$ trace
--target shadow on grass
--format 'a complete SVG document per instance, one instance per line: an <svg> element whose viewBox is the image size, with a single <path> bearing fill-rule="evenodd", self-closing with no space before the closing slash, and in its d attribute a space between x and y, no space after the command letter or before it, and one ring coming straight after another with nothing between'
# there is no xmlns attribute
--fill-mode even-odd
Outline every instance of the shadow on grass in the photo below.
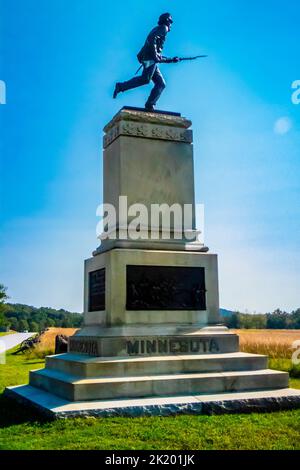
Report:
<svg viewBox="0 0 300 470"><path fill-rule="evenodd" d="M40 360L26 360L26 364L30 364L31 365L36 364L40 364L42 366L45 364Z"/></svg>
<svg viewBox="0 0 300 470"><path fill-rule="evenodd" d="M38 411L24 405L22 405L8 397L7 397L2 393L0 396L0 428L3 428L26 423L38 423L43 424L52 420L41 415Z"/></svg>

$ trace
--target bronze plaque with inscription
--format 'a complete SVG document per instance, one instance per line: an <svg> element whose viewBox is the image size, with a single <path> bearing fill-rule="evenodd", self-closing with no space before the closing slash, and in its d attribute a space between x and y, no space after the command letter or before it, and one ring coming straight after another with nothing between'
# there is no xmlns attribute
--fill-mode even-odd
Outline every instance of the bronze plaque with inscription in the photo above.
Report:
<svg viewBox="0 0 300 470"><path fill-rule="evenodd" d="M206 310L205 268L199 267L180 267L158 266L137 266L129 265L125 268L127 277L126 282L127 292L126 309L129 310L181 310L202 311Z"/></svg>
<svg viewBox="0 0 300 470"><path fill-rule="evenodd" d="M105 310L105 268L98 270L89 273L89 284L88 311L92 312L97 311L101 311Z"/></svg>

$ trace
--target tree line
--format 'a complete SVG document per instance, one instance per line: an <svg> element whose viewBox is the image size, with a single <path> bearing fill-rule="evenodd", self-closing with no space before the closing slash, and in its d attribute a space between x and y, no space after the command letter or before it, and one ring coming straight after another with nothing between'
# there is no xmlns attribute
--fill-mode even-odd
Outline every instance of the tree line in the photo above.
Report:
<svg viewBox="0 0 300 470"><path fill-rule="evenodd" d="M18 332L22 331L39 332L49 327L74 328L80 328L83 323L83 315L78 313L70 312L61 308L59 310L47 307L41 307L39 308L22 304L14 304L6 302L7 300L6 290L3 285L0 285L0 330L5 331L10 329Z"/></svg>
<svg viewBox="0 0 300 470"><path fill-rule="evenodd" d="M229 328L238 329L300 329L300 308L289 313L278 309L271 313L261 314L250 314L235 312L228 316L224 319L225 323Z"/></svg>

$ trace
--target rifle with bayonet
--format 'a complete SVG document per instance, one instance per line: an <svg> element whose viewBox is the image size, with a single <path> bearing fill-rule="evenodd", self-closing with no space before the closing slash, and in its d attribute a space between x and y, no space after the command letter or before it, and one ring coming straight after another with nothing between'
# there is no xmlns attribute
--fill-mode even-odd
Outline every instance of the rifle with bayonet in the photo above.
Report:
<svg viewBox="0 0 300 470"><path fill-rule="evenodd" d="M164 63L174 63L184 61L188 61L195 60L201 58L205 58L209 56L205 55L196 55L198 56L188 57L179 57L169 58L171 59L165 58L167 59L161 61Z"/></svg>
<svg viewBox="0 0 300 470"><path fill-rule="evenodd" d="M163 57L161 61L157 63L176 63L184 61L190 61L195 60L201 58L205 58L209 56L205 55L197 55L199 56L187 57L183 57L165 58ZM135 74L135 75L140 71L143 66L143 63L138 69Z"/></svg>

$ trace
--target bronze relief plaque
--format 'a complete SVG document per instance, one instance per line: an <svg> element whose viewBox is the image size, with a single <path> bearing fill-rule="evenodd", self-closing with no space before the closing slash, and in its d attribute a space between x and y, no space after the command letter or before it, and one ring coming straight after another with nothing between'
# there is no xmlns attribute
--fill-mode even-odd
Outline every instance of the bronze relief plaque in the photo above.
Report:
<svg viewBox="0 0 300 470"><path fill-rule="evenodd" d="M126 310L168 310L173 311L181 310L202 311L206 310L205 268L201 267L184 267L162 266L138 266L128 265L126 268L126 291L127 289L126 306Z"/></svg>
<svg viewBox="0 0 300 470"><path fill-rule="evenodd" d="M93 271L89 273L89 283L88 311L91 312L97 311L101 311L105 310L105 268L99 270Z"/></svg>

